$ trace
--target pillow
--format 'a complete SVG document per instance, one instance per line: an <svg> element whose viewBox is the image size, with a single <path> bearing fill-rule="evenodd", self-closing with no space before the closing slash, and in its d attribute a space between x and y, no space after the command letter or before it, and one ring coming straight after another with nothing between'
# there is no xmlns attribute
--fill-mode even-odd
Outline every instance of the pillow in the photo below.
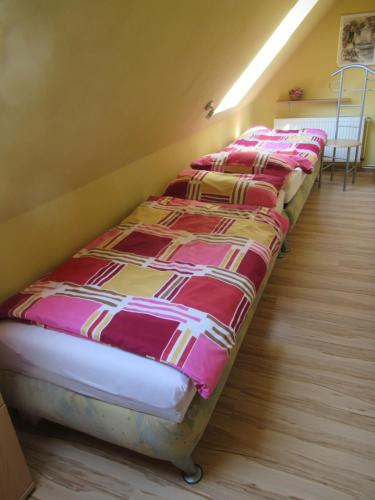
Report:
<svg viewBox="0 0 375 500"><path fill-rule="evenodd" d="M246 174L234 174L186 169L180 173L177 179L170 184L163 195L205 202L224 204L240 204L272 208L276 207L278 194L283 185L284 179L282 177L259 174L250 175Z"/></svg>

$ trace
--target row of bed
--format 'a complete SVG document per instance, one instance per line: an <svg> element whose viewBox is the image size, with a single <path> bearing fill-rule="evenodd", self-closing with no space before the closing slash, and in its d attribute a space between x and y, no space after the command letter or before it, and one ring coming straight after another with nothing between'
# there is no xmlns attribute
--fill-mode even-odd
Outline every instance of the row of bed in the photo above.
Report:
<svg viewBox="0 0 375 500"><path fill-rule="evenodd" d="M152 196L121 222L90 243L56 269L0 305L0 390L9 405L27 414L53 421L150 456L170 461L182 470L186 481L192 483L200 480L203 470L192 461L191 455L207 425L287 234L294 226L320 170L320 162L327 135L321 130L273 130L256 126L221 151L203 156L195 161L168 185L163 196Z"/></svg>

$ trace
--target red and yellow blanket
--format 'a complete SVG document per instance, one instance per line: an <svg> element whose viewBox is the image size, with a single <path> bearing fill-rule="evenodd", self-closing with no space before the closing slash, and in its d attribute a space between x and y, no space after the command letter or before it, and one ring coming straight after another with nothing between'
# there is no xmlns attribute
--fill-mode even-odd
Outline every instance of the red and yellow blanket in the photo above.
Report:
<svg viewBox="0 0 375 500"><path fill-rule="evenodd" d="M196 169L233 173L259 174L278 175L284 177L299 166L307 175L313 171L314 165L323 150L328 135L323 130L317 129L284 130L261 127L255 127L248 130L238 139L222 150L201 157L193 162L191 166Z"/></svg>
<svg viewBox="0 0 375 500"><path fill-rule="evenodd" d="M284 181L283 177L260 174L249 175L245 174L232 174L190 169L186 169L179 173L177 178L169 184L164 194L166 196L173 196L185 199L224 204L244 204L255 208L261 206L272 208L276 207L278 194L283 185Z"/></svg>
<svg viewBox="0 0 375 500"><path fill-rule="evenodd" d="M203 397L208 398L215 388L227 361L229 351L236 342L236 335L266 273L272 257L278 250L288 226L286 218L273 210L264 208L251 210L230 205L217 205L168 197L160 197L144 202L118 226L106 232L55 270L10 299L0 306L0 317L26 321L107 344L172 365L190 377Z"/></svg>

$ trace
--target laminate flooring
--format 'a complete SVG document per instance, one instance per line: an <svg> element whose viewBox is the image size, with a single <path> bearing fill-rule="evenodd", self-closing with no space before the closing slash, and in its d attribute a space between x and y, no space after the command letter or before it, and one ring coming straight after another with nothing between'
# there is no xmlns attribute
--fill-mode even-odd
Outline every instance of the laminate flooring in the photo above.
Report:
<svg viewBox="0 0 375 500"><path fill-rule="evenodd" d="M129 499L133 500L150 499L313 499L322 500L375 499L375 172L360 172L355 186L342 193L342 177L339 173L332 184L325 175L321 190L314 189L294 230L289 237L290 252L277 263L226 386L207 429L194 454L195 461L204 467L204 478L198 485L188 486L182 480L179 473L172 465L153 460L54 424L43 421L34 428L18 421L16 425L23 448L37 486L32 498L40 500Z"/></svg>

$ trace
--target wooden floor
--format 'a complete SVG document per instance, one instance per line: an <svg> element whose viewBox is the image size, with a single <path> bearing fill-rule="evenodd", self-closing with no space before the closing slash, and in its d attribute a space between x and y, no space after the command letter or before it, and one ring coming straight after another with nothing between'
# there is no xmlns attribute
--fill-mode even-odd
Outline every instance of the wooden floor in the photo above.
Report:
<svg viewBox="0 0 375 500"><path fill-rule="evenodd" d="M205 476L200 484L190 487L183 483L177 471L171 465L152 460L53 424L43 422L32 430L18 423L20 437L37 486L33 498L46 500L85 499L194 499L199 498L228 499L375 499L375 175L370 172L360 174L356 185L343 194L340 175L334 184L325 179L321 191L313 191L295 230L289 238L291 251L277 264L226 387L204 437L196 449L195 458L204 468Z"/></svg>

